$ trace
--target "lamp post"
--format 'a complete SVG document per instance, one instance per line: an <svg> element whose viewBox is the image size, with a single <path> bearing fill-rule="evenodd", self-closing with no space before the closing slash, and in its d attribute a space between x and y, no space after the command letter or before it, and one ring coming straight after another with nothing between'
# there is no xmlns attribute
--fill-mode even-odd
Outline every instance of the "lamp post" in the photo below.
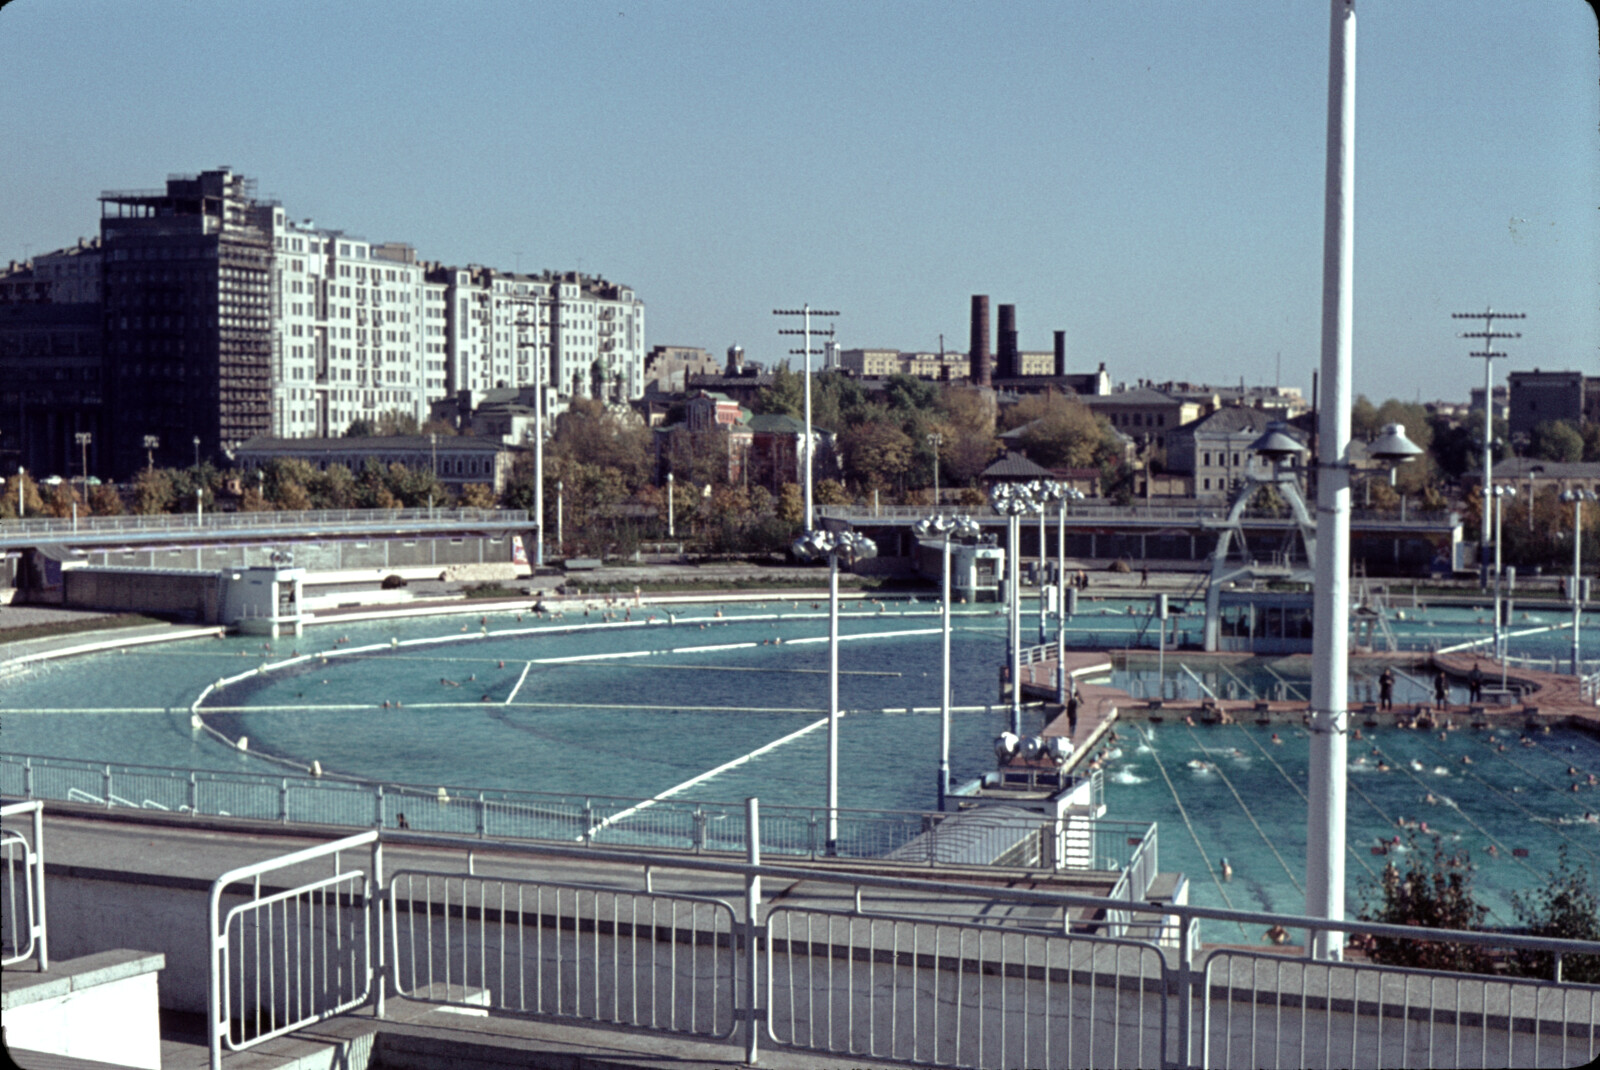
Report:
<svg viewBox="0 0 1600 1070"><path fill-rule="evenodd" d="M200 452L201 438L198 434L193 436L194 456L194 467L198 470L200 463Z"/></svg>
<svg viewBox="0 0 1600 1070"><path fill-rule="evenodd" d="M951 652L951 596L952 564L951 541L953 535L975 536L978 530L976 523L968 516L951 517L940 515L933 515L915 523L912 530L919 538L942 537L943 566L942 595L942 679L940 696L941 726L941 739L938 781L938 799L940 812L944 810L950 786Z"/></svg>
<svg viewBox="0 0 1600 1070"><path fill-rule="evenodd" d="M1502 688L1504 688L1506 671L1502 618L1502 596L1501 591L1502 569L1501 536L1503 505L1503 499L1516 497L1516 488L1508 483L1492 486L1490 493L1493 499L1494 557L1494 652L1496 659L1502 662Z"/></svg>
<svg viewBox="0 0 1600 1070"><path fill-rule="evenodd" d="M557 487L556 523L557 543L557 552L561 553L561 548L564 544L563 520L564 494L564 480L558 478Z"/></svg>
<svg viewBox="0 0 1600 1070"><path fill-rule="evenodd" d="M940 452L942 445L942 434L935 432L927 434L926 439L933 451L933 470L934 492L933 505L935 509L939 509L940 501L939 476Z"/></svg>
<svg viewBox="0 0 1600 1070"><path fill-rule="evenodd" d="M1017 736L1021 736L1020 643L1020 571L1019 567L1020 521L1023 513L1032 511L1034 504L1029 490L1023 485L1000 483L993 487L991 494L991 505L997 513L1007 518L1007 600L1009 660L1011 683L1011 732Z"/></svg>
<svg viewBox="0 0 1600 1070"><path fill-rule="evenodd" d="M830 856L837 854L838 828L838 734L839 712L838 687L838 615L839 611L838 568L841 556L851 563L876 556L878 548L872 540L851 531L839 532L812 530L803 535L791 546L795 556L810 560L819 560L826 556L829 563L829 684L827 782L827 825L825 851Z"/></svg>
<svg viewBox="0 0 1600 1070"><path fill-rule="evenodd" d="M1057 703L1064 705L1067 699L1068 679L1065 667L1065 627L1067 600L1065 573L1065 521L1068 501L1077 501L1085 499L1083 490L1064 484L1059 484L1060 494L1058 498L1057 583L1058 602L1057 611Z"/></svg>
<svg viewBox="0 0 1600 1070"><path fill-rule="evenodd" d="M1062 499L1064 487L1054 480L1035 480L1029 486L1039 517L1039 577L1038 581L1039 601L1039 643L1043 644L1047 638L1047 609L1045 593L1045 578L1047 558L1047 533L1046 526L1047 506Z"/></svg>
<svg viewBox="0 0 1600 1070"><path fill-rule="evenodd" d="M1561 501L1574 504L1574 528L1573 567L1571 593L1573 610L1572 641L1572 675L1582 676L1580 631L1582 604L1581 575L1582 507L1585 501L1593 502L1600 498L1594 491L1586 488L1575 488L1563 492L1560 496Z"/></svg>
<svg viewBox="0 0 1600 1070"><path fill-rule="evenodd" d="M18 519L25 519L25 467L19 466L17 470L18 506Z"/></svg>
<svg viewBox="0 0 1600 1070"><path fill-rule="evenodd" d="M674 483L674 474L670 471L667 475L667 496L669 533L669 538L675 538Z"/></svg>
<svg viewBox="0 0 1600 1070"><path fill-rule="evenodd" d="M85 496L87 496L88 482L87 457L87 450L92 440L92 433L85 431L81 431L74 434L75 442L79 445L81 453L81 472L84 488Z"/></svg>
<svg viewBox="0 0 1600 1070"><path fill-rule="evenodd" d="M143 445L147 452L147 470L153 470L153 453L154 449L159 448L160 443L159 436L155 435L143 435Z"/></svg>

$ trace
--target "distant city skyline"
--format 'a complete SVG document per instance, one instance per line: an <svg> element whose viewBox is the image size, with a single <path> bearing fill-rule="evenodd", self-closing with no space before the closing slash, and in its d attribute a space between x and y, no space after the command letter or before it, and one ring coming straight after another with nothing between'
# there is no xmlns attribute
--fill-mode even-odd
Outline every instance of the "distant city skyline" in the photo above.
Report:
<svg viewBox="0 0 1600 1070"><path fill-rule="evenodd" d="M415 248L445 263L593 272L633 287L650 311L646 345L739 346L769 365L788 349L770 310L804 303L838 308L841 347L965 350L970 294L1016 305L1021 349L1049 350L1052 330L1066 330L1070 372L1107 365L1113 378L1308 386L1318 358L1327 24L1326 4L813 4L800 7L676 3L327 6L215 4L202 21L183 4L19 0L0 11L0 59L8 73L0 124L14 164L0 175L0 260L42 253L96 233L101 190L160 186L167 174L230 165L299 219ZM1528 313L1495 369L1600 370L1600 71L1593 11L1577 1L1406 3L1358 1L1354 390L1376 399L1464 400L1483 373L1452 314L1492 306Z"/></svg>

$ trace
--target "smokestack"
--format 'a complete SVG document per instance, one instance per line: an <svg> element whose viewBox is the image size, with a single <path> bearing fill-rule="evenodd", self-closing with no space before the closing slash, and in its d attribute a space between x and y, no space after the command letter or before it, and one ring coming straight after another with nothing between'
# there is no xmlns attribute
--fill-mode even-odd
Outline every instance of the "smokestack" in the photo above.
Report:
<svg viewBox="0 0 1600 1070"><path fill-rule="evenodd" d="M971 318L969 356L969 377L974 385L988 387L992 385L992 368L989 343L989 295L973 295L971 299Z"/></svg>
<svg viewBox="0 0 1600 1070"><path fill-rule="evenodd" d="M1000 304L998 308L998 347L997 376L1002 379L1016 378L1020 372L1018 355L1015 304Z"/></svg>
<svg viewBox="0 0 1600 1070"><path fill-rule="evenodd" d="M1066 359L1065 352L1066 348L1065 337L1065 331L1058 330L1054 332L1054 375L1059 378L1066 376Z"/></svg>

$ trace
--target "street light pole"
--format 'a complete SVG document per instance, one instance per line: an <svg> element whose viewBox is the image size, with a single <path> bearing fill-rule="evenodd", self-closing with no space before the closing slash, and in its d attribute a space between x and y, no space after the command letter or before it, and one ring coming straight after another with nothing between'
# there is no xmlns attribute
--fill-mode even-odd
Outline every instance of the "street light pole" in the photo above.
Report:
<svg viewBox="0 0 1600 1070"><path fill-rule="evenodd" d="M1571 592L1573 611L1572 636L1572 673L1575 677L1582 675L1580 630L1581 626L1582 598L1581 578L1582 506L1585 501L1596 501L1598 497L1593 490L1583 488L1565 491L1560 496L1561 501L1574 504L1574 530L1573 566Z"/></svg>
<svg viewBox="0 0 1600 1070"><path fill-rule="evenodd" d="M792 550L797 557L811 560L828 559L830 572L829 585L829 685L827 775L827 822L825 852L830 856L837 854L838 832L838 735L840 714L838 696L838 616L839 612L838 571L839 559L844 556L851 562L876 556L876 544L870 539L850 531L840 532L814 530L804 534L793 543Z"/></svg>
<svg viewBox="0 0 1600 1070"><path fill-rule="evenodd" d="M667 494L669 533L669 538L675 538L674 486L674 474L670 471L667 475Z"/></svg>
<svg viewBox="0 0 1600 1070"><path fill-rule="evenodd" d="M1494 531L1494 653L1502 668L1502 690L1505 686L1507 673L1505 661L1507 643L1502 621L1503 613L1501 587L1503 571L1502 567L1501 536L1504 498L1515 497L1517 492L1512 484L1492 486Z"/></svg>
<svg viewBox="0 0 1600 1070"><path fill-rule="evenodd" d="M87 450L92 438L92 433L84 431L75 432L74 438L81 451L81 474L83 482L85 498L87 498L88 488Z"/></svg>
<svg viewBox="0 0 1600 1070"><path fill-rule="evenodd" d="M194 456L194 466L198 470L200 463L200 453L201 437L198 435L193 436Z"/></svg>
<svg viewBox="0 0 1600 1070"><path fill-rule="evenodd" d="M940 811L944 811L950 788L950 755L952 590L952 539L955 534L972 537L979 531L976 524L968 515L954 518L935 514L913 524L913 531L920 538L938 536L942 538L943 575L942 590L942 664L940 709L941 713L941 738L938 780L938 802Z"/></svg>
<svg viewBox="0 0 1600 1070"><path fill-rule="evenodd" d="M558 479L557 488L558 494L557 498L556 517L557 539L556 552L560 554L564 541L563 523L564 489L564 480Z"/></svg>
<svg viewBox="0 0 1600 1070"><path fill-rule="evenodd" d="M934 509L938 509L940 504L939 472L940 458L940 449L942 445L942 435L936 432L927 434L926 439L932 448L933 454L934 497L933 502Z"/></svg>

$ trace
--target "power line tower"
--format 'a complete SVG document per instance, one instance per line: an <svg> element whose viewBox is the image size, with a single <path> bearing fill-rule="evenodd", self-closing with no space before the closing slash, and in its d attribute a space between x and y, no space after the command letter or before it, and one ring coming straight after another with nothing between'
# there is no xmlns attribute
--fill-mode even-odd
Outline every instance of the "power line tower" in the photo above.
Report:
<svg viewBox="0 0 1600 1070"><path fill-rule="evenodd" d="M825 352L811 348L811 339L813 334L832 339L835 333L833 327L812 329L811 316L837 317L840 312L814 309L807 304L798 309L777 309L772 312L777 316L803 316L802 329L779 329L779 335L804 335L804 348L788 350L792 354L803 355L805 436L803 447L805 454L804 477L804 527L806 532L813 531L813 481L812 477L814 446L811 413L811 357Z"/></svg>
<svg viewBox="0 0 1600 1070"><path fill-rule="evenodd" d="M1491 307L1480 313L1452 313L1452 319L1484 320L1484 330L1458 334L1462 338L1483 340L1484 349L1468 353L1471 357L1485 359L1482 507L1479 547L1480 590L1488 590L1488 547L1489 541L1492 451L1492 359L1508 357L1507 353L1494 350L1495 339L1516 339L1521 337L1521 332L1498 332L1494 330L1494 320L1499 319L1526 319L1525 313L1496 312Z"/></svg>

